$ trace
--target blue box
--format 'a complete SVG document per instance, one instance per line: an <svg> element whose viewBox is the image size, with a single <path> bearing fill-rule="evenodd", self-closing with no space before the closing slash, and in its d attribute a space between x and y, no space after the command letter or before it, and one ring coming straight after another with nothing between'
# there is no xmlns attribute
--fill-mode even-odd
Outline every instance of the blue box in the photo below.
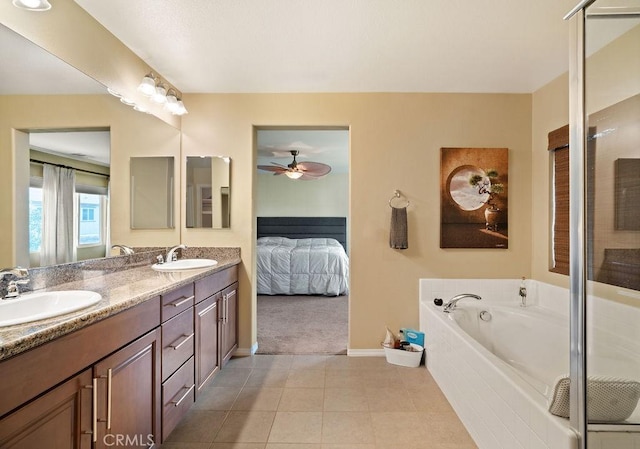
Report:
<svg viewBox="0 0 640 449"><path fill-rule="evenodd" d="M424 347L425 333L411 329L404 328L403 331L405 341Z"/></svg>

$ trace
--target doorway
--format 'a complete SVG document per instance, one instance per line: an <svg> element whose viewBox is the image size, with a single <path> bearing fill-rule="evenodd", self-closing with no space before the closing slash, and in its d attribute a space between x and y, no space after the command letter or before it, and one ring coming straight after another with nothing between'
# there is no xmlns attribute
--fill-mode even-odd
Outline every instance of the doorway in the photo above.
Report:
<svg viewBox="0 0 640 449"><path fill-rule="evenodd" d="M348 342L349 266L348 246L349 210L349 129L345 127L256 127L255 138L257 169L254 217L257 224L256 260L257 296L256 303L258 354L346 354Z"/></svg>

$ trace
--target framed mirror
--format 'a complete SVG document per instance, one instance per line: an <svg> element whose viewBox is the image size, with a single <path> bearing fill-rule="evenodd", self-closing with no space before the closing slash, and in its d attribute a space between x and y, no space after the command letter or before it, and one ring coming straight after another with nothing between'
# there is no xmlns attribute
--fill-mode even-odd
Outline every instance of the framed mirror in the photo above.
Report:
<svg viewBox="0 0 640 449"><path fill-rule="evenodd" d="M170 229L174 228L173 218L174 214L174 203L174 157L131 157L130 162L130 183L131 229Z"/></svg>
<svg viewBox="0 0 640 449"><path fill-rule="evenodd" d="M187 156L186 161L186 190L185 207L186 213L185 224L186 228L202 228L221 229L230 227L230 158L218 156Z"/></svg>

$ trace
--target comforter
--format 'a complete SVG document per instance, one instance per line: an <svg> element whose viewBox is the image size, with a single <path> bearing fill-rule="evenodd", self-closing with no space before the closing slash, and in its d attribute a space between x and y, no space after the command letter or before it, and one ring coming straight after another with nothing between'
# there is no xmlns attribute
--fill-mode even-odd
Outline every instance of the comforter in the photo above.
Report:
<svg viewBox="0 0 640 449"><path fill-rule="evenodd" d="M321 295L334 296L348 294L348 284L349 270L348 257L342 246L337 240L328 238L292 239L281 237L261 237L257 243L257 294L276 295Z"/></svg>

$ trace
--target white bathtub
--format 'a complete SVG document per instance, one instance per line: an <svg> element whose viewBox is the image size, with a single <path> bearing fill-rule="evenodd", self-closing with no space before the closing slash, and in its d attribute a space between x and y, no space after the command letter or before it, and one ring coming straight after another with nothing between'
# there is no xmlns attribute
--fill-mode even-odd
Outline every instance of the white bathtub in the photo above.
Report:
<svg viewBox="0 0 640 449"><path fill-rule="evenodd" d="M569 371L568 290L527 280L528 306L522 309L518 295L520 280L451 280L421 279L420 284L420 328L425 334L427 367L465 425L480 449L512 449L527 448L572 449L577 447L577 439L567 419L554 416L548 410L548 398L558 377ZM599 345L590 345L590 368L597 370L599 375L630 376L637 377L638 365L624 339L599 329L595 340ZM610 437L619 442L622 434L589 431L590 446L601 448L634 448L639 434L626 434L624 445L595 444ZM432 303L435 297L447 299L459 293L474 293L484 297L480 301L469 298L462 299L454 312L448 314ZM481 310L490 313L490 321L480 319ZM637 422L638 409L632 418ZM636 312L623 310L627 314Z"/></svg>

